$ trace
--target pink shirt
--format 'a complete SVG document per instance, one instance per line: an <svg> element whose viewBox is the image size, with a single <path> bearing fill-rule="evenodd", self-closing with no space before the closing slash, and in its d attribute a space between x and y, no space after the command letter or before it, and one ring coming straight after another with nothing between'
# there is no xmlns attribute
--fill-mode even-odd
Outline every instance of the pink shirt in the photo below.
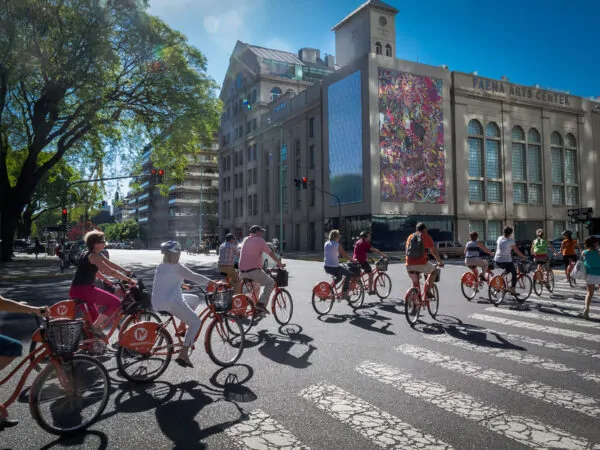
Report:
<svg viewBox="0 0 600 450"><path fill-rule="evenodd" d="M259 268L262 268L262 253L264 252L268 253L271 251L266 242L262 237L256 236L255 234L251 234L242 241L239 262L239 271L246 271Z"/></svg>

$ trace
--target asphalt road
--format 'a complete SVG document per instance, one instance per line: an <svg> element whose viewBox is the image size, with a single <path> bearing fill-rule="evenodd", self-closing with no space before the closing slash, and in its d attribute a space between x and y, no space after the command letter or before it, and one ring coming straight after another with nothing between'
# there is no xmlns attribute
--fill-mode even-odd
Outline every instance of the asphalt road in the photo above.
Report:
<svg viewBox="0 0 600 450"><path fill-rule="evenodd" d="M105 362L112 379L112 395L101 420L80 436L62 441L40 429L30 417L26 400L17 402L8 411L22 424L0 434L0 448L25 449L62 447L87 448L128 448L295 449L446 448L483 449L558 448L600 448L600 325L600 301L596 298L590 322L578 317L583 301L583 289L566 287L563 276L557 275L555 294L532 295L525 311L515 309L511 302L496 308L480 297L469 303L461 295L459 281L464 268L458 263L445 266L440 283L440 313L435 321L425 313L414 330L405 321L402 298L410 284L403 265L391 264L388 273L394 282L391 297L383 301L368 296L364 307L354 312L346 303L336 303L329 315L318 318L310 304L312 285L327 278L320 263L287 260L295 313L290 325L280 328L271 316L263 319L247 337L247 347L238 365L222 370L211 362L201 346L192 356L195 369L183 369L173 363L160 379L149 385L131 385L118 374L112 357ZM35 304L47 304L66 298L69 280L42 279L10 285L0 283L0 293ZM158 252L111 251L111 259L137 271L151 285L154 264L160 259ZM0 320L3 333L17 337L27 345L36 321L27 317L3 315ZM215 256L184 256L186 264L214 277ZM2 385L0 400L4 401L12 390Z"/></svg>

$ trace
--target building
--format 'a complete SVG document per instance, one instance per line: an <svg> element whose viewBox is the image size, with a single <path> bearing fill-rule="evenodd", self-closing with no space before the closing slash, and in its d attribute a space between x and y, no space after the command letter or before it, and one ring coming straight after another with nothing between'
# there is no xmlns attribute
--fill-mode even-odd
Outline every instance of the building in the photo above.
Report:
<svg viewBox="0 0 600 450"><path fill-rule="evenodd" d="M202 148L195 154L186 155L187 163L182 184L169 186L169 197L162 196L156 186L159 174L152 175L153 165L151 158L152 150L146 151L142 156L142 172L148 175L140 179L139 190L130 193L125 199L122 214L123 220L134 219L139 222L142 234L142 246L146 248L159 248L161 243L173 239L180 241L184 245L189 245L200 238L205 239L217 238L218 206L218 142L214 141L210 147Z"/></svg>
<svg viewBox="0 0 600 450"><path fill-rule="evenodd" d="M258 222L266 227L268 238L283 236L289 250L317 250L330 227L340 227L347 240L363 229L373 229L374 246L387 250L398 249L419 220L426 222L435 239L466 241L470 229L478 230L482 239L495 240L506 223L514 226L516 240L533 239L536 228L545 228L549 236L555 237L565 228L573 228L581 238L587 232L582 225L570 224L568 210L590 206L597 217L600 182L594 174L600 173L600 102L562 92L511 83L506 77L497 80L396 58L395 8L377 0L369 0L335 26L337 66L330 55L321 61L317 50L303 49L296 55L237 42L220 96L226 107L221 122L220 186L221 232L246 234L248 226ZM302 75L307 64L319 64L324 76L305 80ZM295 190L295 178L308 177L309 189Z"/></svg>

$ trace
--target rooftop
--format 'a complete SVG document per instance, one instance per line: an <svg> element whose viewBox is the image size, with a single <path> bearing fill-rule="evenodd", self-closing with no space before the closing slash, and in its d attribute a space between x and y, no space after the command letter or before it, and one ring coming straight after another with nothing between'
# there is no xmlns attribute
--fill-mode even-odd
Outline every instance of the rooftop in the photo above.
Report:
<svg viewBox="0 0 600 450"><path fill-rule="evenodd" d="M399 11L395 8L379 0L368 0L347 16L341 21L332 28L332 31L335 31L350 20L364 9L369 8L377 8L396 15Z"/></svg>

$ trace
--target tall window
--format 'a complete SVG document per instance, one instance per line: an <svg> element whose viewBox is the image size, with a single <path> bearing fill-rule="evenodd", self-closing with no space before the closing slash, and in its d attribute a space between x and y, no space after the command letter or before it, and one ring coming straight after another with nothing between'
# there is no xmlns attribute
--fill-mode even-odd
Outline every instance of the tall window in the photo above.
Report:
<svg viewBox="0 0 600 450"><path fill-rule="evenodd" d="M252 195L249 195L247 199L247 215L250 216L252 215L252 210L253 210L252 206L252 202L253 198Z"/></svg>
<svg viewBox="0 0 600 450"><path fill-rule="evenodd" d="M274 101L280 97L282 93L281 89L277 87L275 87L271 89L271 101Z"/></svg>
<svg viewBox="0 0 600 450"><path fill-rule="evenodd" d="M314 180L310 180L309 187L309 206L315 206L316 196L315 182Z"/></svg>
<svg viewBox="0 0 600 450"><path fill-rule="evenodd" d="M523 129L519 126L515 126L512 131L512 158L513 198L515 204L521 204L542 205L542 175L541 152L541 140L539 132L534 128L529 129L526 139Z"/></svg>
<svg viewBox="0 0 600 450"><path fill-rule="evenodd" d="M375 48L376 54L381 55L382 53L382 44L380 42L376 42L375 44Z"/></svg>
<svg viewBox="0 0 600 450"><path fill-rule="evenodd" d="M480 122L476 120L470 120L468 127L468 137L469 159L468 173L469 177L469 199L473 202L491 202L493 203L502 202L502 175L500 155L500 131L498 126L493 122L488 123L485 129L485 136L484 138L483 128ZM484 151L484 142L485 144L485 154Z"/></svg>
<svg viewBox="0 0 600 450"><path fill-rule="evenodd" d="M484 235L485 229L485 221L481 220L473 220L469 222L469 231L475 231L479 233L479 239L482 240L484 239L485 233Z"/></svg>
<svg viewBox="0 0 600 450"><path fill-rule="evenodd" d="M264 185L265 186L264 193L264 211L266 212L270 212L271 201L270 192L270 170L268 166L267 167L265 172L265 176Z"/></svg>
<svg viewBox="0 0 600 450"><path fill-rule="evenodd" d="M578 176L577 151L577 145L576 138L571 134L567 134L565 141L565 172L566 194L566 201L568 206L580 205L579 197Z"/></svg>
<svg viewBox="0 0 600 450"><path fill-rule="evenodd" d="M258 196L257 194L253 194L253 215L257 215L258 213Z"/></svg>
<svg viewBox="0 0 600 450"><path fill-rule="evenodd" d="M310 145L309 148L309 168L312 169L315 167L315 147L314 145Z"/></svg>
<svg viewBox="0 0 600 450"><path fill-rule="evenodd" d="M314 137L314 117L310 117L312 118L309 118L309 137Z"/></svg>
<svg viewBox="0 0 600 450"><path fill-rule="evenodd" d="M490 240L496 241L501 234L502 228L502 222L497 220L489 220L487 224L487 238Z"/></svg>
<svg viewBox="0 0 600 450"><path fill-rule="evenodd" d="M295 144L295 156L294 177L302 178L301 171L301 144L298 139ZM301 191L297 190L295 192L295 207L300 209L301 205Z"/></svg>
<svg viewBox="0 0 600 450"><path fill-rule="evenodd" d="M385 56L391 57L392 55L392 48L390 44L386 44L385 49Z"/></svg>
<svg viewBox="0 0 600 450"><path fill-rule="evenodd" d="M553 132L551 136L551 144L552 204L558 206L565 205L572 206L579 205L578 172L577 168L576 139L572 134L568 134L564 141L559 132Z"/></svg>

